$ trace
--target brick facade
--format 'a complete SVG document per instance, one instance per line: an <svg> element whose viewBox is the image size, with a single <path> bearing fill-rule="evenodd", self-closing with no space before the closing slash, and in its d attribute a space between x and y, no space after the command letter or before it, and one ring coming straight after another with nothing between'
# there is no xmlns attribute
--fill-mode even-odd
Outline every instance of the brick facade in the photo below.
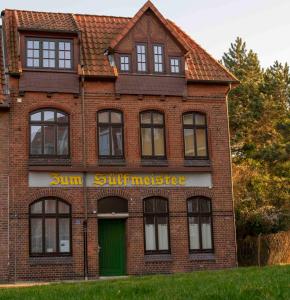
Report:
<svg viewBox="0 0 290 300"><path fill-rule="evenodd" d="M0 251L5 254L0 257L0 281L80 279L84 278L84 221L88 216L87 230L88 278L99 278L98 231L98 213L97 200L109 196L117 196L128 200L128 212L129 216L126 220L126 273L130 275L156 273L187 272L202 269L232 268L236 266L236 250L232 192L227 105L226 97L229 90L229 82L212 82L186 83L186 96L154 95L140 95L116 94L114 82L110 80L84 79L84 109L85 139L82 130L82 94L56 92L52 93L31 91L19 92L19 79L11 76L10 81L11 96L10 112L0 112ZM36 188L29 187L28 181L29 171L51 172L60 170L64 172L76 169L86 172L147 172L158 172L169 173L174 172L197 173L206 171L212 174L213 188L175 187L160 188L146 187L108 188L80 187L66 188L62 187ZM72 205L72 255L67 257L29 257L29 206L33 201L47 196L57 197ZM60 165L53 161L34 161L29 158L29 113L40 108L56 108L70 114L70 161ZM100 166L98 158L96 114L98 110L114 108L123 112L124 122L124 146L125 166ZM143 199L151 196L161 196L168 199L169 208L170 255L145 255L144 246ZM186 200L193 196L206 196L212 200L214 253L189 254L188 226ZM165 130L167 166L143 166L141 159L139 112L150 109L163 112L165 117ZM186 166L184 156L182 114L189 111L205 112L207 120L210 166ZM84 155L84 141L86 151ZM8 215L10 220L8 229Z"/></svg>

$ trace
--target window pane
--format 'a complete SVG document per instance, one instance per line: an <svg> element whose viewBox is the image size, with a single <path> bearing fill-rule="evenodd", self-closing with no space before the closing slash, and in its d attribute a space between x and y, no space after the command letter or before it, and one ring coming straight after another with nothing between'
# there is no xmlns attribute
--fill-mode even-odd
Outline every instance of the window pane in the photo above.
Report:
<svg viewBox="0 0 290 300"><path fill-rule="evenodd" d="M114 123L122 123L121 113L115 112L111 112L111 122Z"/></svg>
<svg viewBox="0 0 290 300"><path fill-rule="evenodd" d="M199 200L200 202L200 211L204 213L209 213L211 211L210 202L209 200L205 199L201 199Z"/></svg>
<svg viewBox="0 0 290 300"><path fill-rule="evenodd" d="M114 156L118 156L123 155L122 142L123 144L122 137L122 128L120 127L117 128L113 127L111 131L112 135L111 139L112 149L112 155Z"/></svg>
<svg viewBox="0 0 290 300"><path fill-rule="evenodd" d="M69 214L70 210L70 206L67 204L61 201L58 201L58 210L59 214Z"/></svg>
<svg viewBox="0 0 290 300"><path fill-rule="evenodd" d="M188 212L191 213L197 213L198 211L198 200L197 198L195 199L189 200L188 203Z"/></svg>
<svg viewBox="0 0 290 300"><path fill-rule="evenodd" d="M42 243L42 219L40 218L31 218L30 225L31 223L31 252L34 253L41 253L43 252Z"/></svg>
<svg viewBox="0 0 290 300"><path fill-rule="evenodd" d="M159 249L157 250L167 250L169 249L168 234L168 230L167 217L157 217L158 231L158 243Z"/></svg>
<svg viewBox="0 0 290 300"><path fill-rule="evenodd" d="M51 253L56 252L56 219L49 218L45 219L45 252L47 253Z"/></svg>
<svg viewBox="0 0 290 300"><path fill-rule="evenodd" d="M195 156L194 141L194 130L192 129L184 129L184 134L185 152L185 156Z"/></svg>
<svg viewBox="0 0 290 300"><path fill-rule="evenodd" d="M42 201L39 201L37 202L32 205L31 205L30 209L30 213L33 214L38 214L42 213Z"/></svg>
<svg viewBox="0 0 290 300"><path fill-rule="evenodd" d="M144 124L150 124L151 122L151 113L149 112L145 112L141 114L141 123Z"/></svg>
<svg viewBox="0 0 290 300"><path fill-rule="evenodd" d="M33 47L33 41L29 40L28 42L27 40L27 48L32 49Z"/></svg>
<svg viewBox="0 0 290 300"><path fill-rule="evenodd" d="M212 245L211 228L211 218L209 217L201 217L201 223L202 241L202 249L212 249Z"/></svg>
<svg viewBox="0 0 290 300"><path fill-rule="evenodd" d="M70 60L66 60L65 63L65 68L69 69L70 67L71 69L71 61Z"/></svg>
<svg viewBox="0 0 290 300"><path fill-rule="evenodd" d="M163 124L163 115L159 113L153 113L153 123L156 124Z"/></svg>
<svg viewBox="0 0 290 300"><path fill-rule="evenodd" d="M60 155L68 155L68 130L67 126L58 126L57 129L58 133L57 140L57 154Z"/></svg>
<svg viewBox="0 0 290 300"><path fill-rule="evenodd" d="M153 213L154 211L154 199L152 198L150 199L146 199L145 202L145 212L148 213Z"/></svg>
<svg viewBox="0 0 290 300"><path fill-rule="evenodd" d="M196 129L196 134L197 152L197 156L205 156L207 155L206 142L206 130L204 129Z"/></svg>
<svg viewBox="0 0 290 300"><path fill-rule="evenodd" d="M31 154L38 155L38 154L42 154L42 127L40 126L31 126Z"/></svg>
<svg viewBox="0 0 290 300"><path fill-rule="evenodd" d="M55 121L55 118L54 111L44 111L44 121L53 121L51 122Z"/></svg>
<svg viewBox="0 0 290 300"><path fill-rule="evenodd" d="M205 115L199 114L195 114L195 124L198 125L205 125L206 121L205 123Z"/></svg>
<svg viewBox="0 0 290 300"><path fill-rule="evenodd" d="M65 50L69 51L71 48L71 43L67 42L65 44Z"/></svg>
<svg viewBox="0 0 290 300"><path fill-rule="evenodd" d="M109 121L109 112L101 112L99 113L98 114L98 121L101 123L108 123Z"/></svg>
<svg viewBox="0 0 290 300"><path fill-rule="evenodd" d="M164 132L163 128L154 128L154 154L157 156L164 156L165 153L164 148Z"/></svg>
<svg viewBox="0 0 290 300"><path fill-rule="evenodd" d="M151 132L151 128L141 128L142 147L142 155L145 156L152 156L152 145Z"/></svg>
<svg viewBox="0 0 290 300"><path fill-rule="evenodd" d="M190 249L194 250L199 249L200 249L199 235L199 231L198 218L196 217L189 217L189 227L190 245Z"/></svg>
<svg viewBox="0 0 290 300"><path fill-rule="evenodd" d="M67 115L66 115L62 113L57 113L57 122L65 122L63 123L68 122L68 118Z"/></svg>
<svg viewBox="0 0 290 300"><path fill-rule="evenodd" d="M56 200L48 199L50 200L45 200L45 213L56 213Z"/></svg>
<svg viewBox="0 0 290 300"><path fill-rule="evenodd" d="M60 218L59 221L59 249L60 253L69 253L70 251L70 220L67 218Z"/></svg>
<svg viewBox="0 0 290 300"><path fill-rule="evenodd" d="M99 155L110 155L110 150L109 137L110 139L109 132L109 128L107 127L99 127Z"/></svg>
<svg viewBox="0 0 290 300"><path fill-rule="evenodd" d="M183 123L186 125L193 125L193 115L191 114L187 114L183 116Z"/></svg>
<svg viewBox="0 0 290 300"><path fill-rule="evenodd" d="M158 213L166 213L167 211L167 200L161 199L156 199L156 210L154 210Z"/></svg>
<svg viewBox="0 0 290 300"><path fill-rule="evenodd" d="M27 59L27 65L28 67L32 67L33 65L33 59Z"/></svg>
<svg viewBox="0 0 290 300"><path fill-rule="evenodd" d="M35 113L30 116L30 120L33 121L41 121L41 112L36 112L38 113Z"/></svg>
<svg viewBox="0 0 290 300"><path fill-rule="evenodd" d="M55 127L53 126L44 126L44 154L48 155L52 155L55 154Z"/></svg>
<svg viewBox="0 0 290 300"><path fill-rule="evenodd" d="M156 250L155 230L154 217L148 216L146 217L145 218L145 240L146 250L149 251Z"/></svg>
<svg viewBox="0 0 290 300"><path fill-rule="evenodd" d="M59 42L59 50L65 50L64 42Z"/></svg>

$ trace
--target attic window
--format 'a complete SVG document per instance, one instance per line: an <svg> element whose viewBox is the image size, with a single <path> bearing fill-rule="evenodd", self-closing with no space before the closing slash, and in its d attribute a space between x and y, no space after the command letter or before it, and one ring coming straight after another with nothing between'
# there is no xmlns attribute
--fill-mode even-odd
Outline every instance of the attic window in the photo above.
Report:
<svg viewBox="0 0 290 300"><path fill-rule="evenodd" d="M68 70L72 69L72 60L73 56L72 49L72 41L68 40L46 39L34 38L36 39L28 38L26 41L26 67L31 68L59 69L64 69Z"/></svg>
<svg viewBox="0 0 290 300"><path fill-rule="evenodd" d="M127 55L121 55L120 58L120 70L123 72L129 72L130 70L130 57Z"/></svg>
<svg viewBox="0 0 290 300"><path fill-rule="evenodd" d="M146 60L146 46L143 44L138 44L137 47L137 71L140 72L145 72L147 71Z"/></svg>
<svg viewBox="0 0 290 300"><path fill-rule="evenodd" d="M171 73L180 73L180 58L176 57L174 58L170 58L170 69Z"/></svg>

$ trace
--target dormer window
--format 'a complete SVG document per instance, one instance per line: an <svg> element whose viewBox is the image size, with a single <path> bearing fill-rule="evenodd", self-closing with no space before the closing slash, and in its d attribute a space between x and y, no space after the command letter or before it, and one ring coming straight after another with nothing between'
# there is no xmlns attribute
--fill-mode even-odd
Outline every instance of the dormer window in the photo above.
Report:
<svg viewBox="0 0 290 300"><path fill-rule="evenodd" d="M68 70L72 69L72 41L66 40L38 39L40 38L34 39L30 38L26 40L26 67L31 68L59 69L64 69Z"/></svg>
<svg viewBox="0 0 290 300"><path fill-rule="evenodd" d="M163 46L161 45L155 45L153 46L154 58L154 72L161 73L163 72Z"/></svg>
<svg viewBox="0 0 290 300"><path fill-rule="evenodd" d="M170 69L171 73L176 73L176 74L180 73L180 58L176 57L174 58L170 58Z"/></svg>
<svg viewBox="0 0 290 300"><path fill-rule="evenodd" d="M147 70L146 53L146 46L143 44L138 44L137 47L137 71L140 72L146 72Z"/></svg>
<svg viewBox="0 0 290 300"><path fill-rule="evenodd" d="M129 72L130 70L130 59L129 55L120 55L120 71L125 72Z"/></svg>

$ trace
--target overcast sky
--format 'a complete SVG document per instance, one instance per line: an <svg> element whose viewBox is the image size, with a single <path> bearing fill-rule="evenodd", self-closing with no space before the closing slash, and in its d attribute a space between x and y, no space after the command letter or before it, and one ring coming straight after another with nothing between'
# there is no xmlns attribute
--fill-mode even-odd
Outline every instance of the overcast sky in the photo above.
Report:
<svg viewBox="0 0 290 300"><path fill-rule="evenodd" d="M181 27L188 33L211 54L219 60L223 54L238 35L247 42L247 47L252 49L258 53L262 66L266 67L272 64L276 60L290 63L290 0L173 0L153 0L153 2L164 16L171 19ZM0 9L9 8L32 10L83 13L103 15L127 16L132 17L146 1L142 0L53 0L46 1L26 0L1 0L0 5Z"/></svg>

